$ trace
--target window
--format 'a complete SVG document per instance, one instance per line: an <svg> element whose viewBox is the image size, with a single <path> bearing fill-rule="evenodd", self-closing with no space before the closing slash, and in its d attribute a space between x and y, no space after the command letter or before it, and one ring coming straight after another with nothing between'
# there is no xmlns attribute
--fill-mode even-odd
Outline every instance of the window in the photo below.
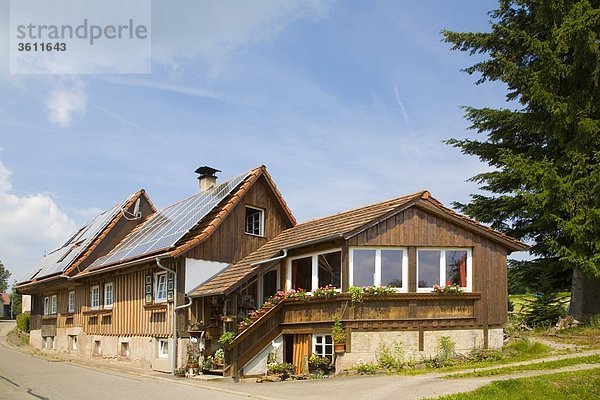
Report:
<svg viewBox="0 0 600 400"><path fill-rule="evenodd" d="M129 343L130 342L121 342L120 351L120 356L124 357L128 357L130 356Z"/></svg>
<svg viewBox="0 0 600 400"><path fill-rule="evenodd" d="M302 289L309 291L313 290L312 289L312 257L307 257L294 260L292 260L292 288L297 290Z"/></svg>
<svg viewBox="0 0 600 400"><path fill-rule="evenodd" d="M341 251L337 250L324 253L318 253L293 259L292 258L288 265L287 287L295 290L302 289L309 291L329 285L333 286L339 289L341 288Z"/></svg>
<svg viewBox="0 0 600 400"><path fill-rule="evenodd" d="M401 291L407 291L408 285L407 279L408 271L407 251L405 249L391 248L355 248L350 250L350 285L355 286L384 286L397 288Z"/></svg>
<svg viewBox="0 0 600 400"><path fill-rule="evenodd" d="M253 235L264 236L264 211L260 209L252 207L247 206L245 216L245 233Z"/></svg>
<svg viewBox="0 0 600 400"><path fill-rule="evenodd" d="M417 291L431 291L434 285L446 286L453 284L457 285L468 291L472 291L471 279L472 269L471 250L467 249L418 249L417 256Z"/></svg>
<svg viewBox="0 0 600 400"><path fill-rule="evenodd" d="M57 295L55 294L50 297L50 314L56 314L57 312Z"/></svg>
<svg viewBox="0 0 600 400"><path fill-rule="evenodd" d="M48 336L46 337L45 337L43 345L45 349L46 349L50 350L55 348L55 340L54 336Z"/></svg>
<svg viewBox="0 0 600 400"><path fill-rule="evenodd" d="M75 290L74 292L73 290L68 292L68 307L67 311L70 313L76 312L75 311Z"/></svg>
<svg viewBox="0 0 600 400"><path fill-rule="evenodd" d="M69 349L72 350L76 351L78 348L78 339L76 335L69 335Z"/></svg>
<svg viewBox="0 0 600 400"><path fill-rule="evenodd" d="M154 296L156 302L165 302L167 299L167 272L162 272L155 274L155 281Z"/></svg>
<svg viewBox="0 0 600 400"><path fill-rule="evenodd" d="M333 352L334 347L331 335L313 335L313 353L322 357L327 357L331 362L333 359L334 350Z"/></svg>
<svg viewBox="0 0 600 400"><path fill-rule="evenodd" d="M45 297L44 300L44 315L48 315L49 313L49 304L50 299L49 297Z"/></svg>
<svg viewBox="0 0 600 400"><path fill-rule="evenodd" d="M317 255L318 269L318 287L323 287L329 285L337 288L341 288L341 251Z"/></svg>
<svg viewBox="0 0 600 400"><path fill-rule="evenodd" d="M99 287L100 286L96 285L91 287L91 301L90 306L91 304L91 309L98 309L100 304L99 300Z"/></svg>
<svg viewBox="0 0 600 400"><path fill-rule="evenodd" d="M99 340L95 340L94 343L93 350L93 354L97 355L101 355L102 354L102 350L101 341Z"/></svg>
<svg viewBox="0 0 600 400"><path fill-rule="evenodd" d="M169 354L169 344L168 339L158 339L158 358L168 358Z"/></svg>
<svg viewBox="0 0 600 400"><path fill-rule="evenodd" d="M113 304L113 284L114 283L110 282L104 285L104 308L107 309L111 309Z"/></svg>
<svg viewBox="0 0 600 400"><path fill-rule="evenodd" d="M272 296L276 293L279 288L279 276L278 269L274 269L267 272L261 276L261 299L263 303L268 297Z"/></svg>

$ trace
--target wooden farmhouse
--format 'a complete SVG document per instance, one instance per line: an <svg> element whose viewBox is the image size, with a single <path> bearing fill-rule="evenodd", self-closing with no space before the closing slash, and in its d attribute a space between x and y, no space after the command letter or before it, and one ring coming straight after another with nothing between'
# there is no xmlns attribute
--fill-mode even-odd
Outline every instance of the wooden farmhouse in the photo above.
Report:
<svg viewBox="0 0 600 400"><path fill-rule="evenodd" d="M436 353L441 337L450 337L459 351L501 347L507 315L507 253L527 249L526 245L447 208L424 191L315 220L297 224L264 165L218 185L215 168L199 167L200 192L157 212L143 189L82 227L58 249L48 254L17 289L20 293L32 295L31 345L48 352L69 353L84 357L102 357L170 373L196 359L209 360L211 372L233 377L264 374L268 359L292 363L298 372L305 370L307 356L315 354L332 359L338 371L362 362L374 361L381 345L401 344L406 354L425 355ZM333 321L338 319L345 334L345 347L335 353L332 332Z"/></svg>

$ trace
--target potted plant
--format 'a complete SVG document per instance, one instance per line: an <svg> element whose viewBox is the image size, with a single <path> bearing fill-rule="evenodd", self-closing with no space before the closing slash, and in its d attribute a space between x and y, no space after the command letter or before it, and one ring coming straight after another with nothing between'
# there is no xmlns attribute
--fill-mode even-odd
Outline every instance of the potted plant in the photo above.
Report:
<svg viewBox="0 0 600 400"><path fill-rule="evenodd" d="M334 344L334 348L336 353L345 353L346 334L344 329L339 318L340 317L336 317L332 326L331 331L332 337Z"/></svg>
<svg viewBox="0 0 600 400"><path fill-rule="evenodd" d="M231 346L233 343L236 337L237 336L235 332L230 331L226 331L224 332L223 332L218 341L218 342L224 346Z"/></svg>
<svg viewBox="0 0 600 400"><path fill-rule="evenodd" d="M178 377L185 377L186 372L185 368L179 368L175 370L175 376Z"/></svg>
<svg viewBox="0 0 600 400"><path fill-rule="evenodd" d="M224 349L220 348L215 351L213 358L214 365L217 367L223 366L225 354Z"/></svg>

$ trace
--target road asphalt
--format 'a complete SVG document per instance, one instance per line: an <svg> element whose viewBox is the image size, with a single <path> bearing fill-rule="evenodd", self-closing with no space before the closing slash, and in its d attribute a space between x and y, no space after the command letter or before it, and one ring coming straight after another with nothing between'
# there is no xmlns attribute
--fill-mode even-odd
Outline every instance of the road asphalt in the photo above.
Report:
<svg viewBox="0 0 600 400"><path fill-rule="evenodd" d="M32 355L15 348L6 341L6 334L14 328L14 322L0 320L0 400L40 399L54 400L73 399L88 400L124 399L131 400L168 399L188 399L235 400L239 399L286 400L294 399L315 400L382 399L401 399L412 400L435 397L448 394L470 391L496 380L553 373L558 371L535 371L524 374L507 376L448 380L441 375L431 374L412 376L387 375L365 376L341 376L322 380L288 381L276 383L256 383L254 379L244 379L236 383L229 379L208 382L194 379L175 378L170 375L101 361ZM598 365L582 365L561 370L593 368ZM581 352L570 356L588 355Z"/></svg>

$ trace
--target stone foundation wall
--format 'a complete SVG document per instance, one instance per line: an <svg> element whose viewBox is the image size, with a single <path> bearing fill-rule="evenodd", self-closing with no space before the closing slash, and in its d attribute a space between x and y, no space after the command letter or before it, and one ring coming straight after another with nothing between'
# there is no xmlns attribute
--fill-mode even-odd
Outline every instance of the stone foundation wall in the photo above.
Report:
<svg viewBox="0 0 600 400"><path fill-rule="evenodd" d="M57 328L56 335L54 339L54 349L46 349L44 345L45 339L41 334L41 330L34 330L30 332L30 346L45 352L57 354L65 354L85 358L103 359L109 362L125 363L132 366L166 372L172 372L172 358L173 340L169 339L169 358L158 358L158 349L157 338L136 336L112 336L88 335L83 332L81 327L71 327L69 328ZM178 367L182 367L187 361L187 347L188 339L178 339ZM77 349L73 348L72 337L77 337ZM99 349L96 345L97 341L100 345Z"/></svg>
<svg viewBox="0 0 600 400"><path fill-rule="evenodd" d="M482 348L484 343L484 329L466 329L462 330L450 330L424 331L423 351L419 351L419 331L393 331L371 332L351 332L351 352L336 356L336 372L348 369L360 363L376 363L382 343L391 349L394 342L401 344L406 360L414 359L418 360L424 357L429 357L438 354L441 337L449 337L455 344L455 352L466 353L475 348ZM500 349L503 344L503 329L488 329L488 348Z"/></svg>

